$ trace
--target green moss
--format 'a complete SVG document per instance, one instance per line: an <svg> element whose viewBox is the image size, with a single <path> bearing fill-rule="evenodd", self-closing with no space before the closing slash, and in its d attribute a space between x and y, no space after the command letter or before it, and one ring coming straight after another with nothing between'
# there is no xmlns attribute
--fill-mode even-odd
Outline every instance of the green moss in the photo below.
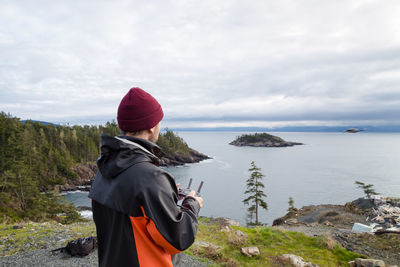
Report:
<svg viewBox="0 0 400 267"><path fill-rule="evenodd" d="M364 256L358 254L351 251L346 250L338 245L336 245L332 252L333 252L334 256L335 254L336 256L340 261L344 261L348 262L354 259L355 258L364 258Z"/></svg>

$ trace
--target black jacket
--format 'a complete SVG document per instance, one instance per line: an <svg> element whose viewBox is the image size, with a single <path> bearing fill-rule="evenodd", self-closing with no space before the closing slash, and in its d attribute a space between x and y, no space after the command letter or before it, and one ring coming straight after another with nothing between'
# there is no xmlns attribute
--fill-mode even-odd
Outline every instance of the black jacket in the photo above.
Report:
<svg viewBox="0 0 400 267"><path fill-rule="evenodd" d="M113 137L102 135L101 154L97 162L99 168L92 186L89 196L92 200L93 216L96 226L99 247L98 252L100 266L172 266L175 260L172 256L188 248L194 241L197 229L197 216L200 208L199 204L193 197L186 197L181 206L177 206L177 198L178 194L175 182L171 175L158 167L161 150L158 146L147 140L125 136Z"/></svg>

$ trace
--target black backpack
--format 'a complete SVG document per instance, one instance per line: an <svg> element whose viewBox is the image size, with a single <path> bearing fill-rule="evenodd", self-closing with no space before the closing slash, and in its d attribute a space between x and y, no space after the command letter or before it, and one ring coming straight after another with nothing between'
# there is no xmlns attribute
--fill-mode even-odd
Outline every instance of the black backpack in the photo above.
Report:
<svg viewBox="0 0 400 267"><path fill-rule="evenodd" d="M73 240L68 242L66 247L61 248L54 250L53 251L53 252L58 251L66 252L72 256L79 256L81 257L86 256L97 247L97 237L89 236L91 237L78 238L80 239Z"/></svg>

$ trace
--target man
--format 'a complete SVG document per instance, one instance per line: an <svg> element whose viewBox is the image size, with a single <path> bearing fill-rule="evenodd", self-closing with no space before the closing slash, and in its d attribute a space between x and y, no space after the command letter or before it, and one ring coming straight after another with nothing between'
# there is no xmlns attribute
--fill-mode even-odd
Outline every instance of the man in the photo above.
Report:
<svg viewBox="0 0 400 267"><path fill-rule="evenodd" d="M92 200L93 216L96 226L98 242L99 266L172 266L177 263L177 254L189 247L194 241L197 230L197 221L196 217L202 205L203 199L196 196L194 190L184 199L181 206L177 205L178 190L173 177L168 173L158 167L162 151L155 143L158 139L163 112L159 103L150 94L139 88L132 88L123 98L118 108L117 121L123 135L116 137L102 135L101 154L97 162L99 168L92 186L89 196Z"/></svg>

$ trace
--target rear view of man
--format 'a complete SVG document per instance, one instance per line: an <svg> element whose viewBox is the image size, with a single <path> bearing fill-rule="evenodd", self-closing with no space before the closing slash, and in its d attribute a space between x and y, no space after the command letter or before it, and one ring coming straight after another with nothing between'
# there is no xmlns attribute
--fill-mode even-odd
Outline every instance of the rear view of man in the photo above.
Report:
<svg viewBox="0 0 400 267"><path fill-rule="evenodd" d="M123 98L118 108L117 121L123 135L116 137L102 135L101 154L97 162L99 168L92 186L89 196L92 200L93 216L96 226L98 242L99 266L174 266L177 261L177 254L188 248L194 241L197 230L197 216L202 205L203 199L196 196L194 190L184 199L181 206L177 205L178 192L173 176L158 167L162 151L155 143L158 139L163 112L161 106L150 94L139 88L132 88Z"/></svg>

